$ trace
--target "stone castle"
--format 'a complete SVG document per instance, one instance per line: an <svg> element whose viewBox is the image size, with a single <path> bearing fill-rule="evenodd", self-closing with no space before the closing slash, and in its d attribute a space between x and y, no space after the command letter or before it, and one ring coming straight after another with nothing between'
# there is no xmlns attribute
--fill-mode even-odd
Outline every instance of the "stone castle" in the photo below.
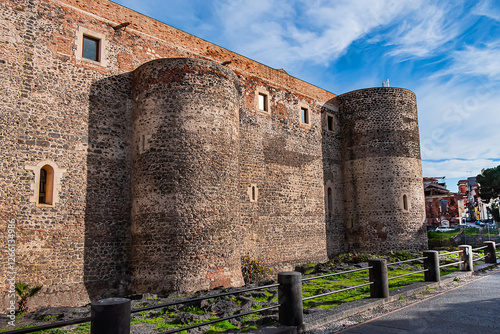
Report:
<svg viewBox="0 0 500 334"><path fill-rule="evenodd" d="M3 0L0 4L1 159L2 163L0 247L8 249L8 222L15 222L15 280L45 286L34 302L39 305L81 305L90 299L134 293L201 290L221 286L242 286L241 257L247 254L280 270L289 270L299 264L321 261L344 251L384 252L401 249L420 250L426 247L425 212L415 94L405 89L389 87L362 89L338 96L287 74L284 70L273 69L107 0ZM8 264L8 252L0 252L1 264Z"/></svg>

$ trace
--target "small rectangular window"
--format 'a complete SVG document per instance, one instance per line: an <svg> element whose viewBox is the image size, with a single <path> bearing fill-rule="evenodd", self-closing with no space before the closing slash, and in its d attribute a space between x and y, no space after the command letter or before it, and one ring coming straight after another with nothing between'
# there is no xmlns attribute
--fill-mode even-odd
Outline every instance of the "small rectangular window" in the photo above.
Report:
<svg viewBox="0 0 500 334"><path fill-rule="evenodd" d="M301 111L301 122L305 124L309 124L310 123L309 116L309 112L307 108L303 108L302 106Z"/></svg>
<svg viewBox="0 0 500 334"><path fill-rule="evenodd" d="M95 61L100 61L99 57L100 51L99 49L100 45L100 40L98 39L83 35L83 39L82 58L84 58Z"/></svg>
<svg viewBox="0 0 500 334"><path fill-rule="evenodd" d="M268 104L267 95L265 94L259 93L258 96L258 102L259 110L268 112Z"/></svg>
<svg viewBox="0 0 500 334"><path fill-rule="evenodd" d="M333 131L334 124L333 117L333 116L328 115L327 118L327 127L328 131Z"/></svg>

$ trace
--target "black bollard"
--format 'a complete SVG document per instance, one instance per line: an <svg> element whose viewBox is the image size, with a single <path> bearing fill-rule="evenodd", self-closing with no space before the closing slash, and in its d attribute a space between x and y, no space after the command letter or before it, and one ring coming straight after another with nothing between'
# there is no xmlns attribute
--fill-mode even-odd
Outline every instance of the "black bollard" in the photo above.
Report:
<svg viewBox="0 0 500 334"><path fill-rule="evenodd" d="M496 246L494 241L484 241L483 244L487 247L484 252L485 256L486 255L485 259L485 263L496 264L497 261L496 256Z"/></svg>
<svg viewBox="0 0 500 334"><path fill-rule="evenodd" d="M439 258L439 254L438 252L433 250L428 250L430 251L425 251L423 252L424 260L424 269L428 269L427 270L424 274L425 280L427 282L439 282L440 280Z"/></svg>
<svg viewBox="0 0 500 334"><path fill-rule="evenodd" d="M131 300L124 298L108 298L91 303L91 314L93 319L91 322L91 334L130 334L130 322Z"/></svg>
<svg viewBox="0 0 500 334"><path fill-rule="evenodd" d="M472 250L472 246L468 245L461 245L457 247L463 252L459 253L459 260L464 262L460 264L460 270L463 271L473 271L473 261Z"/></svg>
<svg viewBox="0 0 500 334"><path fill-rule="evenodd" d="M297 272L282 272L278 274L278 301L280 305L279 308L279 323L283 326L297 326L299 329L303 327L303 311L302 292L301 273Z"/></svg>
<svg viewBox="0 0 500 334"><path fill-rule="evenodd" d="M370 282L374 282L370 286L370 297L375 298L388 298L389 296L388 274L387 269L387 261L384 259L372 259L368 261L370 269L369 270L369 276Z"/></svg>

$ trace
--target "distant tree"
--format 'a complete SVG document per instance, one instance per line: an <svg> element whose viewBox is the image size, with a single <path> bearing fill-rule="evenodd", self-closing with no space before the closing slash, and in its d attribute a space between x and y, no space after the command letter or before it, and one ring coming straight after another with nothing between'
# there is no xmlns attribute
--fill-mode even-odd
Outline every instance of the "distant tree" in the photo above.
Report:
<svg viewBox="0 0 500 334"><path fill-rule="evenodd" d="M477 175L476 179L479 184L479 195L485 202L489 202L490 199L499 197L500 193L500 164L498 167L485 169L481 174Z"/></svg>
<svg viewBox="0 0 500 334"><path fill-rule="evenodd" d="M493 203L492 202L491 207L487 207L488 212L493 216L493 218L496 222L500 222L500 216L499 207L497 203Z"/></svg>

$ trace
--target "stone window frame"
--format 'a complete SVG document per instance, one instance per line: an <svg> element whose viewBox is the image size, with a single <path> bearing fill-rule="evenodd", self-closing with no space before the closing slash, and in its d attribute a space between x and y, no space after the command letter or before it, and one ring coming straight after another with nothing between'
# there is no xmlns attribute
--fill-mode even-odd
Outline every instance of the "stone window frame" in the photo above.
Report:
<svg viewBox="0 0 500 334"><path fill-rule="evenodd" d="M247 190L247 193L251 202L257 202L258 198L259 190L257 186L257 184L250 184L250 185Z"/></svg>
<svg viewBox="0 0 500 334"><path fill-rule="evenodd" d="M107 42L104 34L93 31L83 27L79 27L77 31L76 46L76 59L85 62L105 67L107 64L106 55L107 57ZM99 41L98 49L98 61L91 60L83 57L83 42L85 37Z"/></svg>
<svg viewBox="0 0 500 334"><path fill-rule="evenodd" d="M268 115L270 115L270 95L268 91L263 88L257 88L255 97L256 101L256 110L261 113ZM259 100L260 96L264 96L264 109L261 109L260 106Z"/></svg>
<svg viewBox="0 0 500 334"><path fill-rule="evenodd" d="M34 203L38 207L54 207L59 201L59 193L61 189L61 180L62 176L66 171L66 169L60 168L52 161L44 160L35 165L26 165L24 169L31 170L34 174L34 178L30 185L31 189L33 193L30 197L30 202ZM46 190L45 203L40 203L40 178L42 169L46 170L51 174L49 179L47 176L48 184ZM50 169L46 167L50 167L51 171Z"/></svg>
<svg viewBox="0 0 500 334"><path fill-rule="evenodd" d="M306 128L310 128L312 126L312 122L311 115L312 115L310 106L308 104L304 103L299 103L299 121L300 127ZM305 118L306 122L303 122L302 117L302 111L305 110Z"/></svg>

